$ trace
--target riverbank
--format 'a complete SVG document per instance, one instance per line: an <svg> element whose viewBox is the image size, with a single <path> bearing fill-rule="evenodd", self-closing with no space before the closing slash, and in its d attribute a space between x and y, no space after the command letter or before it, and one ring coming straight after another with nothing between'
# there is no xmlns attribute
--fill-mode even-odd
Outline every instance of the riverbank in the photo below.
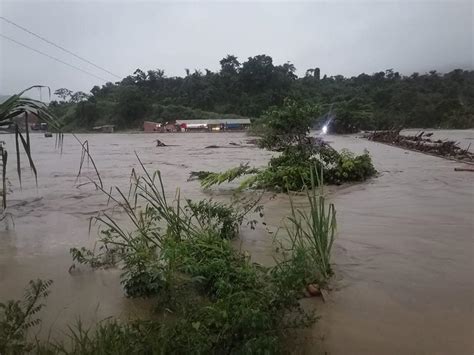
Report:
<svg viewBox="0 0 474 355"><path fill-rule="evenodd" d="M347 186L332 191L330 198L336 204L339 231L335 242L333 290L325 305L313 300L304 301L316 305L321 318L312 331L307 331L299 344L310 352L320 348L334 354L361 353L468 353L472 349L473 285L472 225L471 217L474 213L472 173L454 172L457 163L363 140L350 136L328 136L335 149L347 148L359 154L368 147L380 176L364 184ZM35 134L32 138L39 176L38 192L27 168L24 173L23 191L18 190L14 160L9 166L13 192L9 209L15 219L15 228L0 231L0 300L20 297L28 280L38 277L55 280L43 317L42 335L46 335L53 324L53 334L60 336L65 325L73 322L79 316L89 324L114 315L124 319L146 313L146 302L124 298L119 282L119 271L111 269L92 272L83 269L68 273L71 262L69 247L93 244L97 234L95 228L88 234L88 218L107 208L106 199L88 184L76 189L74 184L80 159L80 149L75 141L66 137L62 157L54 148L54 143ZM137 135L80 135L80 139L89 141L91 151L106 186L127 186L130 169L139 167L133 151L138 153L149 170L161 169L171 196L179 185L183 196L196 199L207 195L196 182L186 182L190 170L223 170L247 161L254 166L264 166L272 154L256 148L204 149L211 144L226 145L230 142L245 142L246 136L241 133L230 133L225 135L193 134L191 142L186 135L161 134ZM255 230L243 229L239 247L249 251L256 262L271 263L273 250L272 242L262 225ZM276 228L289 211L287 199L282 194L265 202L265 221L270 229ZM209 193L215 198L227 199L230 189L224 186ZM456 131L456 139L474 140L473 130ZM155 147L156 137L174 147ZM91 167L85 171L92 179L94 175ZM7 137L7 145L14 144L13 137ZM297 206L305 206L301 199Z"/></svg>

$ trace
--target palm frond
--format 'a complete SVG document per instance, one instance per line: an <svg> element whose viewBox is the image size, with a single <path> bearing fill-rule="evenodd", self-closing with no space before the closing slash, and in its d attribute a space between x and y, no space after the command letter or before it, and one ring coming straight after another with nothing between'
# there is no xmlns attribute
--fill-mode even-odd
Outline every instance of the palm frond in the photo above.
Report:
<svg viewBox="0 0 474 355"><path fill-rule="evenodd" d="M27 156L31 170L37 180L37 171L32 156L31 143L29 133L29 124L28 120L30 115L35 115L46 123L55 131L59 134L59 142L62 142L61 126L59 122L49 110L46 104L38 100L22 97L25 92L37 88L47 88L50 96L52 95L49 87L34 85L17 94L11 96L4 102L0 104L0 127L13 127L15 136L15 145L17 161L17 172L21 187L21 165L20 142ZM7 157L5 148L2 148L2 161L3 165L2 172L3 187L6 185L6 167ZM20 119L24 119L25 125L25 132L22 132L18 123ZM2 193L3 203L3 207L6 208L6 191L4 187Z"/></svg>

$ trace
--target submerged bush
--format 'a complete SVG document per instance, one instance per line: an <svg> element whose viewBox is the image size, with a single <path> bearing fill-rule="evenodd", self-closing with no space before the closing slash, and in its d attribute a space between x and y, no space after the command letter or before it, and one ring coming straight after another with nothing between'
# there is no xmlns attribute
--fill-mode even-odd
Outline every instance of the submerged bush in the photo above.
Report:
<svg viewBox="0 0 474 355"><path fill-rule="evenodd" d="M179 245L184 257L182 270L198 281L199 289L207 296L201 307L191 306L194 310L189 313L192 322L205 334L206 342L210 344L210 349L218 350L219 353L252 353L264 351L275 353L280 349L283 332L293 327L299 327L310 324L314 320L311 314L304 314L299 307L298 298L304 285L298 275L292 274L293 279L298 280L293 284L279 282L283 276L278 268L266 268L251 262L250 258L232 248L231 244L215 235L200 236L198 241L187 240ZM289 323L287 318L291 314L298 318Z"/></svg>
<svg viewBox="0 0 474 355"><path fill-rule="evenodd" d="M324 178L328 183L339 184L350 181L363 181L373 176L377 173L372 163L371 158L367 150L363 154L356 156L353 152L343 149L331 167L327 168L324 172Z"/></svg>
<svg viewBox="0 0 474 355"><path fill-rule="evenodd" d="M39 280L30 282L25 292L23 300L12 300L4 303L0 303L0 354L22 354L32 350L34 345L27 341L26 336L28 329L40 323L40 319L36 318L39 311L43 308L44 304L40 303L42 299L46 298L49 293L49 288L52 283L51 279L47 281Z"/></svg>
<svg viewBox="0 0 474 355"><path fill-rule="evenodd" d="M22 349L41 354L151 354L159 353L238 354L268 353L273 354L285 352L282 340L291 335L291 330L312 325L315 320L314 313L303 311L298 301L301 296L306 280L300 266L306 263L294 262L289 259L270 268L253 263L249 256L233 248L229 240L223 239L217 234L207 231L181 240L163 244L163 254L174 256L175 265L173 269L175 283L172 290L163 289L157 296L166 303L160 304L172 313L171 317L162 316L149 320L139 320L122 323L114 319L99 323L89 330L80 323L67 329L67 342L41 341L25 345ZM175 295L174 299L168 298L168 291Z"/></svg>
<svg viewBox="0 0 474 355"><path fill-rule="evenodd" d="M315 320L313 312L303 312L298 301L302 294L305 280L300 270L289 260L270 268L253 263L249 256L233 248L229 240L221 238L218 232L208 230L189 235L179 240L172 238L163 241L159 260L168 265L160 270L156 269L151 273L169 281L168 288L160 288L157 294L160 308L158 318L120 323L114 319L86 330L80 323L68 331L69 340L65 343L48 341L35 343L37 353L50 354L134 354L177 353L224 354L282 353L284 348L282 340L289 335L291 330L311 325ZM148 280L134 279L138 286L140 281L146 284ZM167 317L168 312L172 312L171 317Z"/></svg>
<svg viewBox="0 0 474 355"><path fill-rule="evenodd" d="M321 139L309 136L309 128L319 110L317 106L286 99L281 107L273 107L264 113L258 124L265 129L260 130L260 136L258 143L259 147L282 153L281 155L271 158L266 168L256 169L244 164L220 173L200 171L191 173L191 178L198 178L201 182L201 186L206 188L226 182L230 182L244 175L250 175L241 184L239 189L249 188L268 189L279 191L300 191L306 186L311 186L311 169L316 168L323 171L326 182L330 184L338 184L355 181L363 181L377 173L367 151L358 156L346 150L338 152Z"/></svg>
<svg viewBox="0 0 474 355"><path fill-rule="evenodd" d="M241 183L239 189L249 188L266 189L281 191L301 191L306 186L311 186L311 170L315 167L323 172L325 182L329 184L341 184L347 182L363 181L375 175L376 171L369 154L366 150L362 155L357 155L347 150L343 150L339 153L331 148L323 148L312 151L292 146L283 151L281 155L271 158L266 168L258 169L253 169L245 165L220 173L204 172L190 173L200 179L203 187L208 188L214 185L234 180L244 175L251 175ZM227 178L232 175L232 179Z"/></svg>
<svg viewBox="0 0 474 355"><path fill-rule="evenodd" d="M116 342L122 344L127 342L123 338L133 337L134 348L125 346L126 352L134 352L138 349L143 352L158 353L277 353L282 351L282 340L289 330L310 325L315 321L314 315L301 309L298 301L307 282L306 275L299 266L304 264L290 258L270 268L252 262L248 255L233 248L230 240L237 235L239 228L249 211L261 213L261 207L257 206L258 198L240 204L241 208L209 200L180 202L179 192L172 204L164 197L164 188L159 173L152 175L146 173L144 177L137 179L131 191L137 191L136 195L125 201L118 199L137 229L132 232L125 232L110 216L104 215L97 218L107 226L101 238L102 250L106 254L112 251L123 270L122 281L126 294L135 297L157 296L159 314L173 313L172 318L159 316L160 320L142 321L121 325L115 322L101 326L93 335L82 333L79 341L87 344L81 348L87 353L112 353L116 346L107 347L114 336L121 337ZM77 262L99 265L100 256L85 249L74 249L73 256ZM139 211L135 207L140 199L147 204ZM251 226L256 221L249 221Z"/></svg>
<svg viewBox="0 0 474 355"><path fill-rule="evenodd" d="M98 243L97 252L83 248L72 248L71 253L74 261L94 267L110 266L118 263L124 270L121 281L128 296L135 297L149 297L171 289L174 282L175 254L171 245L206 231L210 231L223 239L232 239L237 236L241 224L246 221L253 229L256 220L247 220L246 216L251 211L261 213L262 207L257 205L260 198L234 200L232 205L210 200L193 201L187 200L183 202L178 191L173 201L168 201L165 195L163 183L159 171L151 176L145 169L145 175L141 177L134 176L130 189L129 197L117 188L118 198L104 191L108 197L124 209L135 229L131 231L127 231L117 224L114 218L104 213L95 219L107 228L101 231L101 237ZM139 201L145 203L144 208L137 208Z"/></svg>
<svg viewBox="0 0 474 355"><path fill-rule="evenodd" d="M326 282L331 272L329 259L335 228L334 206L330 205L326 213L324 199L315 193L318 186L314 174L310 172L312 192L307 194L310 205L309 215L292 207L290 245L285 247L285 258L277 259L274 267L265 267L253 262L249 255L233 247L230 238L234 236L248 211L261 212L254 200L239 214L226 205L208 200L197 202L188 201L182 206L178 193L175 202L170 204L164 195L164 187L159 173L137 179L130 200L120 193L121 199L114 200L124 208L136 229L131 232L125 231L111 216L103 215L97 218L107 227L101 234L99 253L82 248L72 250L75 261L97 267L115 262L123 269L122 280L125 291L129 296L156 296L158 313L147 320L137 320L124 323L111 319L86 330L80 322L74 327L68 327L68 342L40 341L23 346L22 350L33 350L39 354L153 354L176 353L219 354L264 354L286 353L283 340L292 334L292 330L309 326L316 320L313 312L303 311L299 302L306 284L313 282ZM143 208L137 209L139 200L146 201ZM11 346L10 336L5 343Z"/></svg>
<svg viewBox="0 0 474 355"><path fill-rule="evenodd" d="M187 200L187 210L191 212L201 226L219 231L219 236L224 239L232 239L238 235L239 228L243 221L245 215L241 213L237 209L226 204L217 202L210 200L201 200L197 202L193 202L192 200Z"/></svg>
<svg viewBox="0 0 474 355"><path fill-rule="evenodd" d="M171 317L158 320L136 321L122 325L114 321L100 325L95 331L89 332L80 328L75 330L76 335L71 338L73 342L72 351L62 344L65 353L83 354L172 353L226 354L282 353L284 348L282 340L289 335L291 330L311 325L315 320L313 312L303 312L298 301L306 282L305 275L298 266L289 259L270 268L253 263L249 256L233 248L229 240L221 238L217 232L203 231L177 241L163 244L162 253L174 261L173 271L174 279L173 289L158 294L159 300L166 300L161 305L173 313ZM171 300L166 292L171 292L175 297Z"/></svg>

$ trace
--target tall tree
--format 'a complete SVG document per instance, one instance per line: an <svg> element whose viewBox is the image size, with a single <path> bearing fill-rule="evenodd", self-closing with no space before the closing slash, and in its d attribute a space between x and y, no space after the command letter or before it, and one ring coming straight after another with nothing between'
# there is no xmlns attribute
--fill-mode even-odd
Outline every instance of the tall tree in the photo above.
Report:
<svg viewBox="0 0 474 355"><path fill-rule="evenodd" d="M64 101L67 101L67 99L69 96L70 98L73 93L74 92L66 88L60 88L55 91L54 94L55 95L59 97Z"/></svg>

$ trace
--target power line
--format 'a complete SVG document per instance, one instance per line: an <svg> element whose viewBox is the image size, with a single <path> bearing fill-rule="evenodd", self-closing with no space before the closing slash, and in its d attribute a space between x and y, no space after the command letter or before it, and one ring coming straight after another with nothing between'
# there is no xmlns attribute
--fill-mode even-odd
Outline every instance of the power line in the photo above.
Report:
<svg viewBox="0 0 474 355"><path fill-rule="evenodd" d="M70 51L59 45L58 45L51 41L33 32L22 26L17 24L13 21L9 20L2 16L0 16L0 20L1 19L34 36L42 40L55 47L60 49L65 52L101 70L119 79L123 79L121 77L111 72L104 68L99 66L88 60Z"/></svg>
<svg viewBox="0 0 474 355"><path fill-rule="evenodd" d="M9 37L2 34L0 34L0 37L2 37L21 46L26 48L43 55L51 59L61 63L75 69L80 71L86 74L107 82L110 81L101 77L91 73L78 67L68 63L62 60L36 49L17 41L14 39Z"/></svg>

